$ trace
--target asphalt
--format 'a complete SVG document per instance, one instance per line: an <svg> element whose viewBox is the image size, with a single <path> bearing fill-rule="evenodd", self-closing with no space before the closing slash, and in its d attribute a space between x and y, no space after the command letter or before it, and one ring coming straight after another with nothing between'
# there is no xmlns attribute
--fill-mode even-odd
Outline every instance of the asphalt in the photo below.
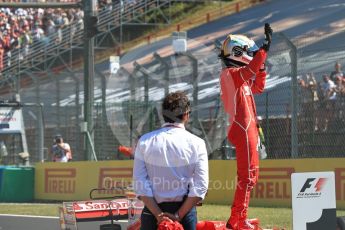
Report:
<svg viewBox="0 0 345 230"><path fill-rule="evenodd" d="M10 215L0 214L0 230L60 230L59 218L57 217L31 216L17 215ZM99 221L97 222L87 222L77 223L77 229L69 229L72 230L96 230L100 229L100 225L105 224L110 224L110 221L104 222ZM123 223L118 223L123 226ZM124 227L121 229L125 229Z"/></svg>

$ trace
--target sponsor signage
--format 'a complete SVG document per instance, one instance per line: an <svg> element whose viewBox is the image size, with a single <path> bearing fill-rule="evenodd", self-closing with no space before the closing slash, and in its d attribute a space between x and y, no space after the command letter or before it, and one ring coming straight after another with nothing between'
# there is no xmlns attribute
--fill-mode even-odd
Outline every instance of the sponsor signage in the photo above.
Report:
<svg viewBox="0 0 345 230"><path fill-rule="evenodd" d="M123 227L128 230L140 230L140 217L144 204L139 200L135 198L129 199L98 200L94 200L73 202L64 202L60 208L59 206L60 224L60 228L63 230L77 230L77 222L101 221L110 220L114 221L114 224L119 224ZM118 222L121 220L128 220L128 222ZM102 224L101 227L102 230Z"/></svg>
<svg viewBox="0 0 345 230"><path fill-rule="evenodd" d="M117 199L115 200L108 200L110 201L104 200L87 201L75 202L73 203L73 207L75 212L97 211L104 210L111 210L126 209L126 211L129 207L129 201L126 199ZM142 204L138 202L135 204L140 205L136 208L143 208Z"/></svg>
<svg viewBox="0 0 345 230"><path fill-rule="evenodd" d="M22 117L22 113L21 109L8 107L1 107L0 110L0 122L1 126L0 128L2 132L5 131L19 131L23 130Z"/></svg>
<svg viewBox="0 0 345 230"><path fill-rule="evenodd" d="M267 167L265 168L260 168L259 179L252 193L251 194L251 198L256 199L290 199L291 197L290 182L290 178L291 174L296 170L290 167L288 168L279 168Z"/></svg>
<svg viewBox="0 0 345 230"><path fill-rule="evenodd" d="M45 193L49 193L68 194L74 194L76 190L76 169L74 168L52 169L46 168L45 171L45 181L44 185L45 189Z"/></svg>
<svg viewBox="0 0 345 230"><path fill-rule="evenodd" d="M94 189L101 189L103 188L110 189L114 187L130 187L132 179L132 161L122 161L120 162L110 161L98 162L81 162L59 163L50 162L48 163L37 163L35 166L35 199L52 200L61 200L65 201L90 199L90 191ZM110 191L97 191L95 194L97 199L102 199L102 197L113 197L126 195L122 189Z"/></svg>
<svg viewBox="0 0 345 230"><path fill-rule="evenodd" d="M335 176L334 172L309 172L307 173L294 173L291 175L292 195L293 221L293 230L307 230L336 229L336 206L335 183Z"/></svg>
<svg viewBox="0 0 345 230"><path fill-rule="evenodd" d="M63 200L67 201L76 200L85 200L90 198L89 194L92 189L99 188L128 187L132 187L132 174L133 160L126 160L124 161L75 162L65 163L37 163L35 166L35 198L45 200ZM296 172L317 171L333 171L335 175L335 182L337 205L340 208L345 208L345 159L336 158L338 159L320 159L278 160L264 160L260 162L260 168L259 179L251 194L251 198L250 205L260 206L261 205L276 205L291 206L292 195L291 192L291 174ZM236 186L236 161L232 160L209 160L210 176L209 190L205 202L224 204L231 204ZM309 180L305 187L305 191L299 194L300 197L315 196L319 196L319 191L314 190L316 183L320 189L328 184L326 180L316 178L313 180ZM96 197L102 199L102 197L113 197L125 195L121 189L109 191L100 190L95 193Z"/></svg>
<svg viewBox="0 0 345 230"><path fill-rule="evenodd" d="M125 168L103 167L99 169L99 173L98 188L112 189L113 188L124 188L131 187L132 183L132 171L133 171L132 167ZM122 189L115 189L113 190L99 190L99 193L102 194L125 195Z"/></svg>

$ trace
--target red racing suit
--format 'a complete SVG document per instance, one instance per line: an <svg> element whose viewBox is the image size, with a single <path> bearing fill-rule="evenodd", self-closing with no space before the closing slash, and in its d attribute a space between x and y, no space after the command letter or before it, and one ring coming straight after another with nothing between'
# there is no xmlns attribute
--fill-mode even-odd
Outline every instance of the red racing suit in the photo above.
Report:
<svg viewBox="0 0 345 230"><path fill-rule="evenodd" d="M230 221L233 219L236 222L247 218L247 211L250 197L250 193L258 179L259 168L258 145L258 132L256 116L256 108L253 94L263 93L266 79L266 72L259 70L265 61L267 55L265 50L260 49L256 54L251 62L247 66L241 67L229 67L223 69L220 76L221 96L224 106L225 112L229 114L230 125L228 131L228 139L236 147L237 169L238 181L232 206Z"/></svg>

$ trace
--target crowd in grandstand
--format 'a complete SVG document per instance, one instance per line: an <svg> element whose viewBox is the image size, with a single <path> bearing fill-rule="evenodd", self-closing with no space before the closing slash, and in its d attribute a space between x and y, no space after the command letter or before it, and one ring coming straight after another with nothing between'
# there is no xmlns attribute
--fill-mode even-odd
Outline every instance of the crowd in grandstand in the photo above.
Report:
<svg viewBox="0 0 345 230"><path fill-rule="evenodd" d="M19 51L19 59L23 59L30 53L30 48L35 46L35 44L48 45L61 42L63 38L62 29L72 24L70 34L74 34L74 31L81 30L83 29L83 20L84 14L82 10L78 8L62 9L22 8L0 8L0 72L7 66L11 66L13 50ZM135 0L99 0L99 8L111 10L112 4L122 4L126 6L132 6L138 2Z"/></svg>
<svg viewBox="0 0 345 230"><path fill-rule="evenodd" d="M4 69L4 65L11 65L11 55L14 50L19 50L20 52L19 58L24 58L30 51L31 44L39 43L47 45L60 42L62 39L62 35L61 30L72 22L76 22L77 28L74 29L82 29L83 25L83 11L79 9L74 9L74 8L65 10L61 9L42 9L40 8L36 9L30 8L26 9L20 8L0 8L0 71ZM3 61L6 56L7 64Z"/></svg>
<svg viewBox="0 0 345 230"><path fill-rule="evenodd" d="M345 76L344 72L342 72L340 63L336 61L334 70L329 74L322 74L322 81L317 82L315 77L312 73L306 75L306 77L299 79L299 84L301 88L302 109L304 116L310 116L315 117L315 122L314 131L327 131L328 128L331 121L336 120L345 122Z"/></svg>

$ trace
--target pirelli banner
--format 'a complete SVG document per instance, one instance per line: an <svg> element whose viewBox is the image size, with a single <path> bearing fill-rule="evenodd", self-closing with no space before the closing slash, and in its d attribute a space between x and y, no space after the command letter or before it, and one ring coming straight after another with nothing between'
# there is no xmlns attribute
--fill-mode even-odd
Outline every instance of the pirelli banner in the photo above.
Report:
<svg viewBox="0 0 345 230"><path fill-rule="evenodd" d="M48 200L65 200L63 201L89 199L89 193L91 189L98 188L108 188L131 185L133 161L127 161L78 162L62 163L40 163L36 164L35 173L35 199ZM331 171L335 173L337 208L345 208L345 159L340 158L326 159L321 159L276 160L262 160L260 163L260 171L259 180L252 193L251 205L264 206L270 205L291 206L291 174L295 172L308 172ZM231 204L236 186L236 161L232 160L209 160L210 172L210 179L209 190L205 201L206 203ZM102 196L122 195L120 190L112 192L114 194L98 194Z"/></svg>
<svg viewBox="0 0 345 230"><path fill-rule="evenodd" d="M335 186L336 192L337 208L345 208L345 159L341 158L324 158L320 159L298 159L294 160L290 159L286 160L260 160L260 173L258 182L251 194L251 205L260 206L272 206L277 205L282 206L291 207L292 194L291 187L291 174L295 172L316 172L333 171L335 174ZM209 191L207 197L207 201L211 203L224 204L224 203L231 204L234 193L236 184L236 161L210 161L210 180ZM316 192L317 188L310 188L308 192Z"/></svg>
<svg viewBox="0 0 345 230"><path fill-rule="evenodd" d="M35 169L35 199L50 200L62 200L66 201L77 200L82 200L89 199L89 193L92 189L99 188L127 187L131 184L133 163L132 161L103 161L101 162L80 162L58 163L37 163ZM113 194L106 194L105 190L98 193L104 193L104 196L108 197L114 195L123 195L121 190L112 191ZM96 194L96 195L101 197L103 194Z"/></svg>

